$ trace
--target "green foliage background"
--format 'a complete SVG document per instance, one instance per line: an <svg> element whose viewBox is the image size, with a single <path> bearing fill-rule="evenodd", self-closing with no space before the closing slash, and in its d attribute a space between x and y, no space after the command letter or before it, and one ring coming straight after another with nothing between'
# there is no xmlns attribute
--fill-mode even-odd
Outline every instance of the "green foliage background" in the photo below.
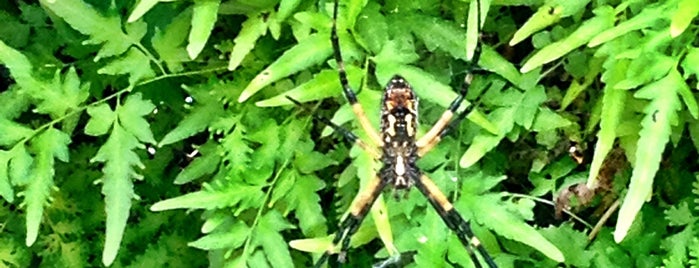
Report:
<svg viewBox="0 0 699 268"><path fill-rule="evenodd" d="M364 136L342 94L329 41L332 1L267 0L121 1L74 0L0 2L0 198L0 267L205 267L306 267L329 245L331 235L363 182L373 176L380 165L312 117L319 114ZM479 41L483 46L478 71L466 99L476 109L418 164L450 198L501 267L694 267L699 253L697 150L699 146L696 94L699 65L699 4L694 0L598 0L594 1L482 0L480 13L473 1L341 0L339 33L350 81L375 126L382 85L397 73L407 78L421 98L420 132L424 134L456 96ZM406 265L419 267L472 266L465 250L418 191L410 191L399 201L388 191L354 237L348 259L355 266L367 266L400 252ZM596 198L562 219L555 219L552 201L571 184L600 189ZM580 165L566 154L571 141L583 146L587 160ZM285 95L305 103L303 108L291 105ZM476 15L482 14L483 27L477 27Z"/></svg>

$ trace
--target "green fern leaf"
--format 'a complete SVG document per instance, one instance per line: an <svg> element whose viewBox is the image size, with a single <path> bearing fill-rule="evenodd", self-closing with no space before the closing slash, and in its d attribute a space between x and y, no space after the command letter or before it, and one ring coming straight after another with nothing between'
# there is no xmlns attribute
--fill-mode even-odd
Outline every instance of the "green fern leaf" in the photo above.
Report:
<svg viewBox="0 0 699 268"><path fill-rule="evenodd" d="M380 12L381 6L374 2L369 2L363 10L361 14L357 19L355 26L356 26L356 33L355 37L358 43L362 45L366 50L370 51L374 54L378 54L382 49L382 48L389 38L388 32L387 18Z"/></svg>
<svg viewBox="0 0 699 268"><path fill-rule="evenodd" d="M305 237L317 237L327 233L326 219L323 216L323 209L320 205L321 199L317 192L326 186L320 179L313 175L301 175L295 182L287 195L286 199L291 210L295 211L295 217L298 219L301 230Z"/></svg>
<svg viewBox="0 0 699 268"><path fill-rule="evenodd" d="M674 7L677 2L665 2L664 6L659 3L643 9L640 13L629 19L620 23L614 27L605 30L595 35L590 35L591 39L588 45L589 47L593 47L633 31L645 28L651 27L660 20L664 20L667 16L666 12L669 7Z"/></svg>
<svg viewBox="0 0 699 268"><path fill-rule="evenodd" d="M10 170L9 174L13 184L16 185L23 185L29 183L32 165L34 160L28 151L26 145L16 146L11 150L12 158L9 166Z"/></svg>
<svg viewBox="0 0 699 268"><path fill-rule="evenodd" d="M104 175L102 192L105 196L106 212L107 216L106 229L106 236L102 259L103 265L110 265L114 260L118 251L129 214L130 209L132 204L131 200L136 197L133 188L132 178L140 179L142 177L133 168L134 166L143 167L143 166L137 154L132 150L138 148L143 147L134 136L119 125L115 125L107 141L100 149L91 162L106 162L103 169Z"/></svg>
<svg viewBox="0 0 699 268"><path fill-rule="evenodd" d="M186 39L190 24L189 18L192 16L192 9L186 9L171 20L173 21L162 30L157 28L156 28L151 42L161 61L165 62L168 68L172 72L179 72L184 69L181 63L191 61L183 45ZM140 1L143 3L146 1Z"/></svg>
<svg viewBox="0 0 699 268"><path fill-rule="evenodd" d="M268 263L274 265L274 267L294 267L290 252L287 244L280 232L294 227L290 224L275 210L271 210L261 217L253 235L252 247L261 246Z"/></svg>
<svg viewBox="0 0 699 268"><path fill-rule="evenodd" d="M138 43L141 38L146 34L146 23L139 22L126 25L127 33L122 32L121 18L118 16L105 16L86 3L80 0L68 0L56 1L42 0L41 3L57 15L62 18L72 27L83 34L91 37L83 43L88 44L103 44L95 58L95 62L103 58L119 55L125 52L134 44Z"/></svg>
<svg viewBox="0 0 699 268"><path fill-rule="evenodd" d="M15 80L23 89L28 90L42 88L42 83L33 78L32 73L32 65L28 58L18 51L8 46L0 39L0 60L10 71Z"/></svg>
<svg viewBox="0 0 699 268"><path fill-rule="evenodd" d="M254 47L257 40L265 34L267 30L266 15L258 14L250 17L242 24L242 28L234 40L235 44L231 53L228 68L228 70L233 71L238 67L244 58Z"/></svg>
<svg viewBox="0 0 699 268"><path fill-rule="evenodd" d="M263 100L255 103L257 106L264 107L278 106L292 104L287 98L287 96L299 101L300 103L323 99L341 94L339 90L341 87L336 70L325 69L321 71L310 80L290 90L268 99ZM362 70L352 65L347 65L346 70L350 85L354 88L359 88L361 80Z"/></svg>
<svg viewBox="0 0 699 268"><path fill-rule="evenodd" d="M465 168L471 166L477 162L488 152L497 146L505 136L514 126L514 113L517 107L508 107L504 108L498 108L491 113L489 117L491 122L496 122L500 133L498 136L485 131L474 138L473 142L462 156L459 163L460 166Z"/></svg>
<svg viewBox="0 0 699 268"><path fill-rule="evenodd" d="M320 33L305 38L296 45L288 50L273 63L255 77L242 92L238 100L239 102L243 102L266 86L276 81L313 65L320 63L332 54L332 48L329 39L329 33Z"/></svg>
<svg viewBox="0 0 699 268"><path fill-rule="evenodd" d="M692 213L687 202L682 202L676 206L672 206L665 211L665 217L668 222L668 226L684 226L689 225L695 222L696 220L692 214Z"/></svg>
<svg viewBox="0 0 699 268"><path fill-rule="evenodd" d="M221 161L221 148L216 144L212 142L207 142L207 143L198 148L198 150L201 154L201 156L196 158L183 170L178 174L174 181L175 184L184 184L208 174L212 174L218 168Z"/></svg>
<svg viewBox="0 0 699 268"><path fill-rule="evenodd" d="M16 240L8 236L3 236L5 237L0 238L0 242L3 246L0 249L0 262L9 267L27 267L31 266L31 262L32 256L30 252L29 248L22 245Z"/></svg>
<svg viewBox="0 0 699 268"><path fill-rule="evenodd" d="M237 124L232 132L221 140L221 144L223 148L236 148L236 150L230 151L223 157L224 161L230 165L230 169L237 172L244 173L248 168L248 166L251 161L251 156L253 149L249 145L245 138L247 134L247 128L242 124Z"/></svg>
<svg viewBox="0 0 699 268"><path fill-rule="evenodd" d="M230 249L231 248L235 249L240 248L247 239L251 232L250 228L242 221L238 221L228 228L222 228L223 230L212 233L202 237L192 242L188 243L189 246L204 250Z"/></svg>
<svg viewBox="0 0 699 268"><path fill-rule="evenodd" d="M131 23L137 20L154 7L161 0L146 0L142 1L139 1L134 8L127 21Z"/></svg>
<svg viewBox="0 0 699 268"><path fill-rule="evenodd" d="M0 150L0 194L6 201L10 203L14 202L14 191L10 183L9 170L9 163L13 155L9 151Z"/></svg>
<svg viewBox="0 0 699 268"><path fill-rule="evenodd" d="M414 241L418 242L417 245L417 253L414 257L415 263L419 267L438 267L444 263L444 257L447 251L447 236L448 232L445 231L446 227L443 221L435 211L429 211L422 219L418 220L420 226L414 229ZM464 254L465 249L461 249ZM452 239L456 239L454 236Z"/></svg>
<svg viewBox="0 0 699 268"><path fill-rule="evenodd" d="M258 207L262 205L264 194L259 186L254 186L238 183L227 183L226 187L214 187L207 185L204 190L161 201L151 206L151 211L159 211L175 209L207 209L209 210L218 208L231 207L235 208L234 213L236 216L247 208Z"/></svg>
<svg viewBox="0 0 699 268"><path fill-rule="evenodd" d="M432 51L439 49L447 52L457 59L467 60L466 55L466 49L464 40L466 40L466 31L450 22L438 18L417 14L419 13L410 13L403 21L416 36L424 42L428 50Z"/></svg>
<svg viewBox="0 0 699 268"><path fill-rule="evenodd" d="M102 179L103 185L102 192L105 196L106 212L107 216L105 245L103 250L102 261L105 266L113 262L117 254L121 242L131 206L131 200L136 197L134 192L132 179L138 179L142 177L132 168L137 167L144 168L138 156L133 150L145 147L139 140L144 142L155 143L149 125L142 117L152 111L154 107L149 101L142 100L140 94L135 94L126 99L124 105L118 106L115 112L110 111L108 107L100 106L87 111L93 116L87 124L91 127L86 129L86 133L93 135L100 135L105 133L106 126L112 123L112 132L107 140L90 162L105 162L103 170L104 175Z"/></svg>
<svg viewBox="0 0 699 268"><path fill-rule="evenodd" d="M44 207L48 202L51 189L54 187L54 163L55 165L54 157L66 163L69 157L68 149L68 145L71 141L68 135L54 128L50 128L42 133L32 141L32 148L35 152L35 156L34 165L31 172L31 177L25 186L25 190L21 194L25 196L25 200L27 217L26 223L27 229L26 245L30 246L36 241L43 212Z"/></svg>
<svg viewBox="0 0 699 268"><path fill-rule="evenodd" d="M696 234L692 225L688 225L682 231L678 233L665 238L662 243L662 247L668 250L669 254L664 257L663 261L664 267L688 267L688 250L690 246L696 238Z"/></svg>
<svg viewBox="0 0 699 268"><path fill-rule="evenodd" d="M625 77L625 70L628 65L628 61L614 61L615 67L609 68L603 75L603 80L606 84L604 91L603 91L601 119L600 124L600 131L597 133L598 139L596 143L587 182L588 187L593 187L596 183L598 173L608 153L611 149L617 136L617 128L621 121L622 112L624 111L624 101L627 95L624 91L615 88L614 85Z"/></svg>
<svg viewBox="0 0 699 268"><path fill-rule="evenodd" d="M142 117L149 114L154 110L155 106L149 101L143 101L140 94L136 94L128 97L124 105L118 108L117 111L119 123L123 128L142 142L145 142L155 144L156 142L151 131L148 122Z"/></svg>
<svg viewBox="0 0 699 268"><path fill-rule="evenodd" d="M561 226L555 227L549 227L541 230L541 232L546 238L557 246L563 253L565 257L566 263L573 265L575 267L590 267L590 261L594 256L593 252L586 250L586 248L589 242L586 235L573 229L572 224L568 223Z"/></svg>
<svg viewBox="0 0 699 268"><path fill-rule="evenodd" d="M192 15L191 23L192 27L189 35L187 48L186 49L189 55L190 59L195 59L203 49L213 29L215 23L217 19L217 15L220 3L220 0L195 0Z"/></svg>
<svg viewBox="0 0 699 268"><path fill-rule="evenodd" d="M65 75L64 81L61 81L59 72L57 72L52 82L45 85L46 89L44 90L37 90L34 97L43 100L37 107L36 112L48 114L54 118L59 118L71 111L80 109L80 105L87 99L90 85L89 83L80 84L80 80L76 72L75 68L71 67Z"/></svg>
<svg viewBox="0 0 699 268"><path fill-rule="evenodd" d="M531 211L534 205L533 202L528 204L528 208L521 204L517 204L510 202L502 201L504 195L500 194L481 194L498 183L506 177L495 177L469 176L462 185L462 195L455 205L460 212L464 213L464 217L474 220L483 225L493 230L497 233L507 238L526 244L537 250L549 258L560 263L564 261L564 255L555 245L550 242L533 227L527 224L525 220L531 220Z"/></svg>
<svg viewBox="0 0 699 268"><path fill-rule="evenodd" d="M546 100L546 94L543 87L539 86L528 90L524 93L515 113L515 123L522 126L526 129L531 129L531 128L540 105ZM543 124L550 126L550 121Z"/></svg>
<svg viewBox="0 0 699 268"><path fill-rule="evenodd" d="M681 63L682 69L683 67L685 77L689 77L691 75L699 76L699 48L695 47L690 47L692 48L688 48L688 52L686 56L684 58Z"/></svg>
<svg viewBox="0 0 699 268"><path fill-rule="evenodd" d="M4 133L0 138L0 145L5 146L12 146L17 142L21 140L29 137L33 134L33 130L15 122L0 117L0 133Z"/></svg>
<svg viewBox="0 0 699 268"><path fill-rule="evenodd" d="M195 94L196 104L191 110L191 113L186 116L172 131L168 132L158 144L159 147L177 142L201 132L211 125L213 121L218 120L226 115L219 101L207 94ZM189 91L196 90L185 87Z"/></svg>
<svg viewBox="0 0 699 268"><path fill-rule="evenodd" d="M528 72L545 64L561 57L568 53L574 49L583 45L595 37L597 33L601 32L612 27L615 19L614 12L610 6L604 6L595 10L596 16L588 20L572 33L565 38L556 42L550 44L543 48L531 57L527 61L522 67L520 71L524 73Z"/></svg>
<svg viewBox="0 0 699 268"><path fill-rule="evenodd" d="M97 71L100 74L118 75L125 74L129 74L129 86L134 87L138 81L155 76L155 72L150 68L150 58L142 52L134 47L131 47L126 54L122 57L115 59Z"/></svg>
<svg viewBox="0 0 699 268"><path fill-rule="evenodd" d="M678 93L678 88L687 86L677 70L672 69L666 77L644 87L633 95L633 97L652 100L645 109L646 115L641 123L642 127L639 136L638 145L635 156L634 167L627 194L620 209L614 237L616 242L620 242L626 235L636 215L645 201L650 197L654 178L659 167L663 151L672 131L671 127L677 125L678 121L677 111L681 108Z"/></svg>
<svg viewBox="0 0 699 268"><path fill-rule="evenodd" d="M100 136L106 134L109 130L116 119L116 113L110 109L109 105L103 103L97 106L92 106L87 108L87 112L91 117L87 124L85 128L85 133L89 135L96 136Z"/></svg>

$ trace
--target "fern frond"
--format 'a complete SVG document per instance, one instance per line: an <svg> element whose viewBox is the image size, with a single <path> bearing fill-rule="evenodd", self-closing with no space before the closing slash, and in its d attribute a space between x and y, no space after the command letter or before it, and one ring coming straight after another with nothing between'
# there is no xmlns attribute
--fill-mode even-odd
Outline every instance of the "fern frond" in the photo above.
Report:
<svg viewBox="0 0 699 268"><path fill-rule="evenodd" d="M50 192L54 187L54 176L55 172L54 168L55 158L65 162L69 161L68 145L71 141L70 137L66 134L56 129L51 128L38 135L32 142L32 149L35 154L31 174L31 178L26 182L25 189L21 194L25 197L24 203L26 206L27 219L26 223L27 229L26 243L30 247L36 240L45 206L48 205Z"/></svg>

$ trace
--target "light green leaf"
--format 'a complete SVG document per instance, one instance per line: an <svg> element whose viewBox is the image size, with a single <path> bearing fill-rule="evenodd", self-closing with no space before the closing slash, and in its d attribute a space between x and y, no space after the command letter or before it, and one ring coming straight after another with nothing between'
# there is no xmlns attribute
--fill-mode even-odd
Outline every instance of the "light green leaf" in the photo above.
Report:
<svg viewBox="0 0 699 268"><path fill-rule="evenodd" d="M87 112L91 117L87 124L85 128L85 133L89 135L96 136L100 136L106 134L109 130L114 122L116 118L116 113L110 109L108 104L103 103L97 106L91 106L87 108Z"/></svg>
<svg viewBox="0 0 699 268"><path fill-rule="evenodd" d="M280 232L288 229L292 229L293 225L289 224L276 210L270 210L260 218L258 226L253 230L253 245L261 245L268 263L274 264L274 267L294 267L290 252L286 242Z"/></svg>
<svg viewBox="0 0 699 268"><path fill-rule="evenodd" d="M388 40L388 29L386 17L381 14L380 11L381 6L374 2L369 2L366 7L362 10L362 14L357 19L355 27L356 27L356 31L355 38L359 44L367 50L372 52L374 54L378 54L384 45Z"/></svg>
<svg viewBox="0 0 699 268"><path fill-rule="evenodd" d="M675 13L672 17L671 22L670 33L673 38L678 36L684 32L690 24L694 18L699 15L699 6L696 1L690 0L683 0L679 2L678 7Z"/></svg>
<svg viewBox="0 0 699 268"><path fill-rule="evenodd" d="M540 106L546 99L546 94L542 85L534 88L527 90L522 97L521 101L518 105L517 110L515 113L515 123L522 126L526 129L530 129L534 121ZM540 116L535 119L539 120ZM543 124L551 123L550 121Z"/></svg>
<svg viewBox="0 0 699 268"><path fill-rule="evenodd" d="M583 45L593 38L598 33L613 26L615 17L612 9L606 5L595 10L596 16L586 21L577 29L572 33L563 39L550 44L543 48L535 54L522 66L521 70L522 74L528 72L545 64L558 59L574 49Z"/></svg>
<svg viewBox="0 0 699 268"><path fill-rule="evenodd" d="M338 71L326 69L327 70L323 70L310 80L288 91L267 99L254 103L258 106L263 107L269 107L293 104L290 100L287 99L287 96L292 98L302 103L311 101L320 100L330 97L340 95L342 91L342 87L338 75ZM354 88L358 88L361 80L362 70L352 65L346 66L346 70L350 84Z"/></svg>
<svg viewBox="0 0 699 268"><path fill-rule="evenodd" d="M238 208L234 214L237 215L243 210L250 207L259 207L264 198L264 194L259 187L236 183L232 183L224 188L218 189L214 189L210 186L200 191L161 201L151 206L151 211L159 211L175 209L212 209L226 207L234 207Z"/></svg>
<svg viewBox="0 0 699 268"><path fill-rule="evenodd" d="M510 205L501 201L502 196L498 194L487 194L476 197L464 195L459 202L461 204L468 204L459 206L461 208L468 208L477 217L478 221L497 233L509 239L521 242L534 248L549 258L560 263L564 261L563 253L554 245L545 238L533 227L527 224L521 216L507 209Z"/></svg>
<svg viewBox="0 0 699 268"><path fill-rule="evenodd" d="M10 203L14 202L14 191L10 183L9 171L9 167L10 161L14 155L12 153L4 150L0 150L0 194L6 201Z"/></svg>
<svg viewBox="0 0 699 268"><path fill-rule="evenodd" d="M9 174L13 185L23 185L28 184L31 179L31 171L34 160L27 150L27 146L23 144L15 146L11 151L12 156L11 157L9 168Z"/></svg>
<svg viewBox="0 0 699 268"><path fill-rule="evenodd" d="M477 45L480 41L480 29L484 26L487 15L491 5L491 0L483 0L481 1L471 1L469 6L467 22L466 55L467 60L471 61L475 55L475 52ZM476 25L478 21L480 21L480 25ZM480 5L480 9L478 8Z"/></svg>
<svg viewBox="0 0 699 268"><path fill-rule="evenodd" d="M594 47L632 31L652 27L658 20L665 19L665 15L668 5L655 4L653 6L644 8L643 11L632 18L622 22L612 28L601 29L605 31L598 32L594 35L592 35L587 47Z"/></svg>
<svg viewBox="0 0 699 268"><path fill-rule="evenodd" d="M190 24L189 18L192 16L192 8L187 8L175 17L172 20L163 30L156 28L153 36L151 42L161 61L165 62L168 68L172 72L179 72L183 70L182 63L190 61L189 57L186 50L183 45L187 37L187 32L189 32Z"/></svg>
<svg viewBox="0 0 699 268"><path fill-rule="evenodd" d="M26 90L30 90L36 88L43 88L43 83L34 79L32 75L32 66L27 57L20 52L8 46L0 39L0 61L9 69L12 76L19 85Z"/></svg>
<svg viewBox="0 0 699 268"><path fill-rule="evenodd" d="M205 102L200 105L194 106L191 113L186 116L172 131L168 132L158 144L159 147L177 142L201 132L215 120L224 115L224 111L220 105L216 105L216 103L211 103Z"/></svg>
<svg viewBox="0 0 699 268"><path fill-rule="evenodd" d="M332 54L332 50L328 33L318 33L307 38L288 50L273 63L255 77L243 91L238 99L239 102L243 102L260 90L266 86L276 81L313 65L320 63Z"/></svg>
<svg viewBox="0 0 699 268"><path fill-rule="evenodd" d="M236 248L241 247L250 234L251 230L243 221L238 221L228 228L202 237L186 245L203 250L212 250Z"/></svg>
<svg viewBox="0 0 699 268"><path fill-rule="evenodd" d="M552 226L539 230L547 239L556 245L565 256L566 263L573 265L576 267L594 267L594 265L590 265L590 260L594 257L595 253L587 248L589 242L587 237L584 233L574 229L572 223L565 223L560 226Z"/></svg>
<svg viewBox="0 0 699 268"><path fill-rule="evenodd" d="M557 22L562 18L565 18L580 13L591 0L570 1L564 0L549 0L537 10L514 35L509 44L513 46L533 34Z"/></svg>
<svg viewBox="0 0 699 268"><path fill-rule="evenodd" d="M133 94L128 97L125 102L124 105L118 108L117 112L119 119L119 124L126 130L135 136L139 141L155 144L156 142L150 129L148 122L142 117L149 114L154 110L155 106L148 100L142 100L141 94Z"/></svg>
<svg viewBox="0 0 699 268"><path fill-rule="evenodd" d="M484 130L474 138L473 142L462 156L459 163L460 166L465 168L471 166L481 159L485 154L495 148L505 136L514 126L514 114L516 110L516 107L508 107L506 108L499 108L495 110L490 114L491 122L496 122L499 129L499 135L494 135Z"/></svg>
<svg viewBox="0 0 699 268"><path fill-rule="evenodd" d="M98 74L105 74L114 75L129 74L129 87L135 87L136 83L146 78L150 78L155 76L155 72L150 67L150 61L148 57L139 50L132 46L128 51L124 57L117 58L98 70Z"/></svg>
<svg viewBox="0 0 699 268"><path fill-rule="evenodd" d="M622 114L625 106L624 101L627 95L624 91L613 88L613 81L609 81L603 92L601 121L600 122L600 129L597 135L598 139L596 143L588 177L587 184L590 189L596 188L597 182L597 176L608 153L612 148L617 135L617 128L620 122ZM619 71L624 69L618 69Z"/></svg>
<svg viewBox="0 0 699 268"><path fill-rule="evenodd" d="M649 83L665 76L670 70L676 66L676 60L661 53L647 51L639 55L628 65L628 69L626 69L626 76L624 80L615 83L615 88L620 89L632 89Z"/></svg>
<svg viewBox="0 0 699 268"><path fill-rule="evenodd" d="M215 23L217 19L217 15L220 3L220 0L194 0L194 7L191 22L192 27L189 35L187 49L190 59L195 59L203 49L208 40Z"/></svg>
<svg viewBox="0 0 699 268"><path fill-rule="evenodd" d="M294 184L288 194L287 199L291 209L295 210L295 216L298 220L302 233L307 237L316 237L327 233L327 227L325 218L323 216L323 209L320 205L321 199L317 192L326 186L318 177L311 175L302 175Z"/></svg>
<svg viewBox="0 0 699 268"><path fill-rule="evenodd" d="M23 139L29 138L33 134L33 130L20 124L10 120L5 119L0 116L0 133L3 133L0 136L0 145L5 146L13 146L17 142Z"/></svg>
<svg viewBox="0 0 699 268"><path fill-rule="evenodd" d="M142 0L138 2L128 18L127 23L131 23L139 19L146 13L150 10L159 2L161 2L161 0Z"/></svg>
<svg viewBox="0 0 699 268"><path fill-rule="evenodd" d="M546 107L541 107L543 108L538 108L538 112L535 120L531 130L538 132L548 131L569 126L573 123L572 122L558 114Z"/></svg>
<svg viewBox="0 0 699 268"><path fill-rule="evenodd" d="M536 79L524 79L528 77L539 76L534 73L531 73L523 75L517 69L514 64L509 61L501 55L490 46L483 45L481 48L481 56L478 65L485 70L492 72L502 77L514 85L524 90L532 89L536 84Z"/></svg>
<svg viewBox="0 0 699 268"><path fill-rule="evenodd" d="M103 182L102 193L105 197L106 225L106 234L102 257L103 264L107 266L113 262L117 255L129 215L132 199L137 197L134 192L132 179L140 179L143 177L134 170L134 167L144 168L138 156L133 150L139 148L143 147L133 135L128 132L119 125L115 124L111 133L105 144L101 147L97 153L90 162L104 162L102 184Z"/></svg>
<svg viewBox="0 0 699 268"><path fill-rule="evenodd" d="M177 175L174 181L175 184L184 184L197 179L207 174L211 174L217 170L221 161L221 148L216 144L212 142L208 142L197 149L202 155L198 156Z"/></svg>
<svg viewBox="0 0 699 268"><path fill-rule="evenodd" d="M459 59L467 60L466 51L466 31L450 22L434 17L412 13L412 15L405 18L405 21L409 21L411 23L406 23L414 34L425 43L428 50L432 51L439 49L446 52Z"/></svg>
<svg viewBox="0 0 699 268"><path fill-rule="evenodd" d="M683 75L686 79L691 75L699 76L699 48L695 47L690 47L687 54L682 61L681 65L684 71ZM699 84L696 88L699 89Z"/></svg>
<svg viewBox="0 0 699 268"><path fill-rule="evenodd" d="M302 1L300 0L281 0L279 4L279 7L277 13L277 17L280 21L284 21L295 9Z"/></svg>
<svg viewBox="0 0 699 268"><path fill-rule="evenodd" d="M21 193L25 198L24 203L26 206L26 226L27 230L26 245L29 246L33 245L37 238L44 207L47 204L51 190L54 186L54 176L55 172L54 167L55 162L54 157L66 163L69 157L68 149L68 145L71 141L68 135L54 128L51 128L38 135L32 142L32 148L36 153L34 164L31 174L31 178L25 186L25 190Z"/></svg>
<svg viewBox="0 0 699 268"><path fill-rule="evenodd" d="M231 53L228 68L229 71L233 71L238 68L238 67L244 58L254 47L258 39L266 33L267 29L267 25L264 14L258 14L248 18L242 25L242 28L234 40L235 44Z"/></svg>
<svg viewBox="0 0 699 268"><path fill-rule="evenodd" d="M642 122L642 128L639 134L638 144L635 156L634 167L628 190L619 212L614 238L617 243L623 240L642 206L651 195L654 177L659 167L665 146L669 139L672 127L678 125L678 116L677 112L680 108L680 102L676 90L685 83L677 70L673 69L665 78L650 84L635 93L633 97L652 100L645 109L646 115Z"/></svg>
<svg viewBox="0 0 699 268"><path fill-rule="evenodd" d="M558 6L545 5L538 8L538 9L515 33L509 43L510 46L514 46L523 40L542 29L543 29L559 21L561 17L562 7ZM570 1L573 2L586 2L584 1Z"/></svg>
<svg viewBox="0 0 699 268"><path fill-rule="evenodd" d="M443 221L436 212L430 211L419 221L421 226L411 231L415 232L415 241L424 242L417 244L417 253L414 257L415 264L419 267L438 267L444 263L444 258L447 249L446 244L447 239Z"/></svg>
<svg viewBox="0 0 699 268"><path fill-rule="evenodd" d="M65 75L65 79L61 81L60 75L59 71L55 74L54 79L50 84L46 84L46 90L38 90L34 97L42 99L42 101L36 108L37 112L51 115L54 118L59 118L74 110L80 109L80 105L86 100L89 94L88 92L90 85L89 83L80 84L80 79L77 75L75 68L70 67Z"/></svg>
<svg viewBox="0 0 699 268"><path fill-rule="evenodd" d="M146 34L146 24L142 22L136 23L126 28L134 29L127 34L122 31L121 17L113 16L106 17L88 4L80 0L63 0L59 1L41 0L40 2L54 13L64 19L73 28L85 35L89 35L90 39L86 40L84 44L103 44L94 60L98 61L103 58L119 55L127 51L127 49L140 40Z"/></svg>

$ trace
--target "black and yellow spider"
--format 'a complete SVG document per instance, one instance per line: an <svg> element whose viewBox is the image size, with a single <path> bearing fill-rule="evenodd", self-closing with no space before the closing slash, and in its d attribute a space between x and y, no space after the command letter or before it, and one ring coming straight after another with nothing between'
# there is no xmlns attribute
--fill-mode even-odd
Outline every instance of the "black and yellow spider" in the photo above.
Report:
<svg viewBox="0 0 699 268"><path fill-rule="evenodd" d="M370 138L370 143L365 143L351 132L321 117L316 117L333 128L368 153L375 159L380 160L383 166L350 206L348 215L343 219L333 240L333 245L341 244L338 262L344 262L351 237L357 230L381 192L389 185L398 190L406 190L414 186L425 196L449 228L454 231L459 240L463 244L476 267L482 267L472 248L475 248L489 267L498 267L471 230L470 224L455 210L453 205L431 179L421 172L415 163L433 148L445 136L449 129L461 121L470 109L457 113L472 79L472 74L467 74L462 85L460 93L432 128L420 138L416 138L417 120L417 97L407 80L396 74L385 87L381 105L380 133L376 131L369 121L353 90L349 85L340 48L337 28L338 0L335 0L333 11L333 22L331 40L340 80L344 94L351 106L361 126ZM331 253L328 249L314 266L318 267L326 262ZM478 45L472 63L477 64L480 54L480 45ZM480 11L480 3L476 4ZM480 17L477 24L480 26Z"/></svg>

